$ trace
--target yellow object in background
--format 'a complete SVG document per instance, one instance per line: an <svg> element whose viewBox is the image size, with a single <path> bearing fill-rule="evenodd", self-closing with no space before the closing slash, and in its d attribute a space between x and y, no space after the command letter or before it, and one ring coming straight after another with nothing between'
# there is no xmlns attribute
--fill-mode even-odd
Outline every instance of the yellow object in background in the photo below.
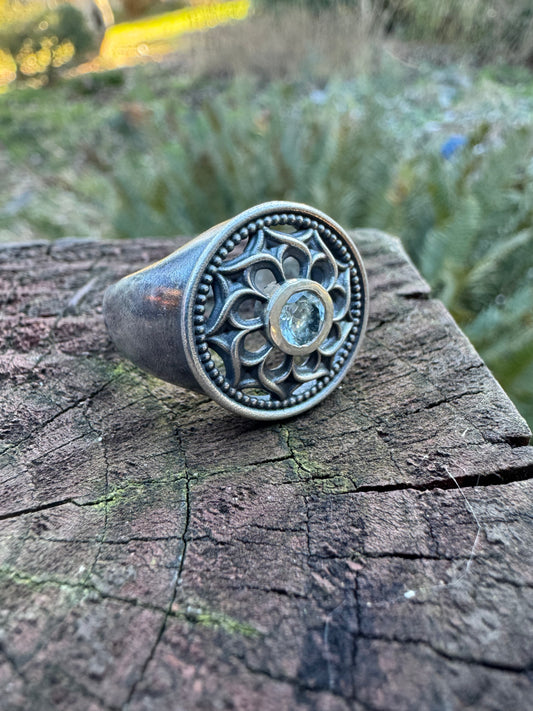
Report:
<svg viewBox="0 0 533 711"><path fill-rule="evenodd" d="M250 10L250 0L231 0L227 2L196 6L112 26L107 28L101 45L98 59L101 68L114 68L133 63L142 57L160 55L172 50L178 37L184 34L211 28L226 22L245 18Z"/></svg>
<svg viewBox="0 0 533 711"><path fill-rule="evenodd" d="M131 65L150 58L157 59L176 49L179 37L185 34L208 29L230 21L244 19L250 11L251 0L231 0L224 2L207 2L199 0L187 8L113 25L114 19L109 0L92 0L100 10L106 29L97 56L68 70L64 75L68 77ZM20 56L20 69L22 74L31 78L49 64L59 68L73 58L73 45L66 41L57 46L42 46L36 51L26 51L27 56ZM16 64L9 51L0 48L0 91L4 92L6 88L16 77ZM0 23L8 16L2 17L4 9L8 7L11 13L8 19L26 17L29 11L27 6L18 0L11 4L0 0ZM39 5L32 5L33 17L40 6L47 7L44 1ZM79 5L74 0L70 0L75 5Z"/></svg>
<svg viewBox="0 0 533 711"><path fill-rule="evenodd" d="M7 51L0 49L0 91L16 78L16 64L11 54Z"/></svg>

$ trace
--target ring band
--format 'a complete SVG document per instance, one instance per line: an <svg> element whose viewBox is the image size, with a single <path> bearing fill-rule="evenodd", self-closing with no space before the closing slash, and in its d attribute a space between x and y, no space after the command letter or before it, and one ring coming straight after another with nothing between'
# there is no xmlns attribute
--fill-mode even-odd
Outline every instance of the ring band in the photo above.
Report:
<svg viewBox="0 0 533 711"><path fill-rule="evenodd" d="M164 259L121 279L105 291L104 316L109 334L118 350L135 364L159 378L188 389L203 392L234 413L259 420L276 420L302 413L322 400L340 383L354 359L365 330L368 313L368 290L365 269L356 247L345 231L325 214L307 205L279 201L260 204L210 229Z"/></svg>

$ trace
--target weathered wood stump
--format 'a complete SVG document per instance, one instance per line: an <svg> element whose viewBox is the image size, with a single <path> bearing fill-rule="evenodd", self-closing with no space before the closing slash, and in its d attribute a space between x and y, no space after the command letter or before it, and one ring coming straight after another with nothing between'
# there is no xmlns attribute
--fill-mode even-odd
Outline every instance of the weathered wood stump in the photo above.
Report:
<svg viewBox="0 0 533 711"><path fill-rule="evenodd" d="M3 247L0 251L1 338L1 474L0 705L1 709L126 710L346 711L359 710L530 709L533 701L533 457L528 428L441 304L429 298L428 289L394 238L369 230L355 234L369 272L372 302L369 328L360 357L342 386L319 407L297 419L273 425L240 420L205 398L154 380L115 355L101 318L102 291L109 282L176 249L180 241L74 242Z"/></svg>

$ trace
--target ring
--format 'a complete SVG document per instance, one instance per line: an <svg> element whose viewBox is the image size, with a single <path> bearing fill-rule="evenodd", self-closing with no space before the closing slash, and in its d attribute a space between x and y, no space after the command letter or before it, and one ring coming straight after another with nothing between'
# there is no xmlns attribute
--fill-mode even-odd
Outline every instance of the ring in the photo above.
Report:
<svg viewBox="0 0 533 711"><path fill-rule="evenodd" d="M212 228L162 260L123 278L105 291L104 316L108 331L118 350L142 369L168 382L206 394L233 413L260 420L276 420L300 414L324 399L342 380L353 361L364 334L368 313L368 289L364 266L355 244L342 228L322 212L303 204L277 201L259 204Z"/></svg>

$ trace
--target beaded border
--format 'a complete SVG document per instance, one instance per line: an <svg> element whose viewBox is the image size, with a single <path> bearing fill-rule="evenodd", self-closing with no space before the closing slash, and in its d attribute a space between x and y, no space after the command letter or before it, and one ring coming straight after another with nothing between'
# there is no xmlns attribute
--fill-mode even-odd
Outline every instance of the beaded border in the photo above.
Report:
<svg viewBox="0 0 533 711"><path fill-rule="evenodd" d="M226 239L211 258L205 268L199 283L194 301L193 319L195 344L199 359L207 375L223 394L241 405L261 410L281 410L299 405L319 393L341 370L360 337L363 318L363 279L358 263L352 256L340 235L317 220L297 213L276 213L251 221ZM320 236L325 239L334 256L349 257L348 266L350 270L351 300L350 314L354 325L336 354L336 358L328 374L316 379L314 385L303 392L282 400L265 399L248 395L232 386L218 369L210 354L205 333L205 305L214 274L228 255L240 242L252 236L260 229L281 224L293 226L297 229L315 228Z"/></svg>

